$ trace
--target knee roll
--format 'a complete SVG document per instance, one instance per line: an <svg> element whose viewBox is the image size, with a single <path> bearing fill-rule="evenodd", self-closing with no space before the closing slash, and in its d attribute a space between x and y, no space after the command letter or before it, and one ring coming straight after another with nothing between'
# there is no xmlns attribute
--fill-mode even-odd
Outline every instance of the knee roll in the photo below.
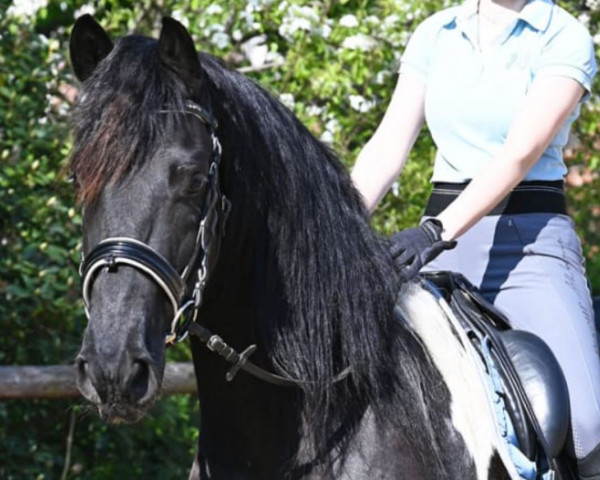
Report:
<svg viewBox="0 0 600 480"><path fill-rule="evenodd" d="M582 458L577 460L577 464L580 480L600 480L600 443L589 454Z"/></svg>

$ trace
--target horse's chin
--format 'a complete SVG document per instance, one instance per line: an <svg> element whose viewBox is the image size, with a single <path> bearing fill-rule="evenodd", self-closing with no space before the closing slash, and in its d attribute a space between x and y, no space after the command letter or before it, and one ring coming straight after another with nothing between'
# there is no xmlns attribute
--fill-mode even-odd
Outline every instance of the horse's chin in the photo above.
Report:
<svg viewBox="0 0 600 480"><path fill-rule="evenodd" d="M99 415L102 421L111 424L116 425L124 423L131 424L138 422L145 416L153 404L155 402L151 402L147 405L142 406L133 406L123 403L104 404L96 405L98 410Z"/></svg>

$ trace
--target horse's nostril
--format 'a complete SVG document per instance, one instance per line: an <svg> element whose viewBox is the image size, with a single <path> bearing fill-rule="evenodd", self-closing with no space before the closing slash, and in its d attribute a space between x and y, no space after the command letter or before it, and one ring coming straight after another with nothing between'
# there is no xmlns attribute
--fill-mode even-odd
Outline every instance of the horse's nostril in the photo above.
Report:
<svg viewBox="0 0 600 480"><path fill-rule="evenodd" d="M87 361L80 357L76 359L77 370L77 374L81 380L86 377L87 377Z"/></svg>
<svg viewBox="0 0 600 480"><path fill-rule="evenodd" d="M145 397L148 392L150 380L150 369L147 361L143 360L135 360L132 367L130 387L130 394L131 398L135 403L140 402Z"/></svg>
<svg viewBox="0 0 600 480"><path fill-rule="evenodd" d="M82 357L78 357L76 360L77 384L80 391L84 397L94 403L100 402L100 393L96 390L90 369L88 361Z"/></svg>
<svg viewBox="0 0 600 480"><path fill-rule="evenodd" d="M80 386L84 385L90 381L90 375L88 361L81 357L76 358L77 381Z"/></svg>

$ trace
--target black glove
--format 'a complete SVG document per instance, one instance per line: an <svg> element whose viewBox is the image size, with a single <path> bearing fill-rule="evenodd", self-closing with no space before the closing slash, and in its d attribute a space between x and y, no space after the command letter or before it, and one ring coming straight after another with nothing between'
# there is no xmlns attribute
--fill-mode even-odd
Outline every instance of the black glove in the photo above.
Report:
<svg viewBox="0 0 600 480"><path fill-rule="evenodd" d="M418 227L405 230L395 234L391 238L391 246L390 251L397 270L401 277L405 280L413 278L423 266L438 256L444 250L451 249L456 246L456 241L445 241L441 239L441 234L443 230L442 223L434 217L426 220Z"/></svg>

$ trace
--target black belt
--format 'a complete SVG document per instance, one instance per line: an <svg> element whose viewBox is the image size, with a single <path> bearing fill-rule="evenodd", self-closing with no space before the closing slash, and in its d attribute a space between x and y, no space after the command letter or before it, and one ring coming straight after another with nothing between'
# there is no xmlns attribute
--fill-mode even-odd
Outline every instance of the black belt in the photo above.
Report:
<svg viewBox="0 0 600 480"><path fill-rule="evenodd" d="M556 181L529 181L520 183L493 209L487 215L537 213L547 213L566 214L566 200L562 180ZM434 187L425 211L425 216L436 216L440 213L464 190L468 183L449 183L435 182Z"/></svg>

